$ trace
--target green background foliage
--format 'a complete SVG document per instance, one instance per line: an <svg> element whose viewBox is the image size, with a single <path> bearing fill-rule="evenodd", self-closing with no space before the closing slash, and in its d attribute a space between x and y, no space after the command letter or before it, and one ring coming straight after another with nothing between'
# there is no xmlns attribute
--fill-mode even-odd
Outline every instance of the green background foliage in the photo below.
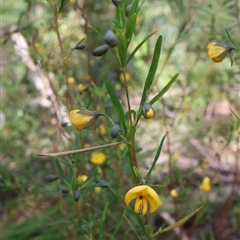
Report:
<svg viewBox="0 0 240 240"><path fill-rule="evenodd" d="M236 189L239 179L236 174L238 170L240 124L239 119L239 64L239 34L240 22L238 1L140 1L136 1L129 20L125 22L125 12L116 9L110 0L98 1L73 1L42 0L26 1L2 1L1 8L1 125L1 200L2 238L7 240L22 239L143 239L149 235L144 219L125 206L123 199L126 191L136 185L136 177L129 161L130 151L126 145L107 148L102 150L107 156L107 161L101 166L102 174L98 173L98 168L89 162L91 152L59 158L41 157L36 153L60 152L85 148L87 144L94 146L115 142L110 136L111 124L107 118L99 117L97 131L84 130L80 133L64 120L60 121L57 116L58 110L52 105L45 107L41 104L40 92L36 89L29 69L19 56L12 37L16 33L20 32L27 42L31 60L40 68L50 85L57 102L66 107L66 115L72 109L84 108L101 112L110 116L114 123L120 124L124 136L130 141L134 139L140 173L149 179L148 184L154 186L164 203L157 213L149 216L148 221L155 233L159 228L169 225L160 216L160 212L167 212L177 221L186 216L202 205L201 211L183 225L182 231L191 235L190 239L231 239L239 237L239 193ZM233 51L233 68L228 58L220 63L215 63L207 56L207 44L213 40L217 42L232 45L232 38L238 51ZM108 50L107 54L99 58L92 56L93 49L105 43L103 37L108 29L115 29L119 42L117 48ZM105 182L95 182L81 189L81 201L76 204L72 196L76 183L76 175L87 174L89 183L99 178ZM141 106L144 101L150 101L155 111L155 119L142 119ZM211 194L202 193L198 188L204 176L210 176L213 181ZM126 86L123 80L123 73L126 73L127 83L132 111L129 115L125 93ZM157 239L182 239L175 232L160 235ZM56 174L60 176L59 180L49 183L44 179L50 174ZM81 39L87 45L84 50L72 50ZM180 196L173 200L168 193L174 188L178 190ZM93 188L106 183L108 187L97 193ZM206 157L209 161L209 166L206 170L201 165ZM135 121L129 132L129 116ZM79 83L87 87L82 93L78 88ZM61 190L67 187L71 193L63 195ZM229 235L224 235L221 229L228 229ZM122 19L122 25L117 22L119 15ZM127 6L132 1L121 1ZM67 84L70 78L74 78L74 82ZM126 39L124 33L125 26L127 30ZM115 141L122 141L121 135ZM79 227L75 228L76 221Z"/></svg>

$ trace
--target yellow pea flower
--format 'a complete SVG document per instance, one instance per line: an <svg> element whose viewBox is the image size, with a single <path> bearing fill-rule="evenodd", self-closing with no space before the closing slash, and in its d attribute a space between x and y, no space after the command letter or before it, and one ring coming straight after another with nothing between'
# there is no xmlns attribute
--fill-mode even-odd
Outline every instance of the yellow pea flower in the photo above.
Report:
<svg viewBox="0 0 240 240"><path fill-rule="evenodd" d="M143 216L147 213L148 208L148 204L150 208L150 213L152 213L156 211L162 204L162 202L161 200L155 191L150 187L146 185L140 185L142 186L138 186L134 187L127 192L125 196L125 204L128 206L130 202L134 199L136 199L135 204L134 210L135 212L136 213Z"/></svg>
<svg viewBox="0 0 240 240"><path fill-rule="evenodd" d="M204 191L205 192L210 192L211 190L211 181L209 177L204 177L202 181L202 184L200 186L200 190Z"/></svg>
<svg viewBox="0 0 240 240"><path fill-rule="evenodd" d="M67 79L67 83L70 85L75 83L75 78L73 77L68 77Z"/></svg>
<svg viewBox="0 0 240 240"><path fill-rule="evenodd" d="M154 117L155 113L153 108L152 107L150 103L146 102L143 104L143 115L146 119L150 119Z"/></svg>
<svg viewBox="0 0 240 240"><path fill-rule="evenodd" d="M83 84L79 84L77 87L80 93L83 93L86 89L87 91L88 85L84 84Z"/></svg>
<svg viewBox="0 0 240 240"><path fill-rule="evenodd" d="M236 49L232 47L227 45L214 42L210 42L207 47L208 51L208 56L215 62L222 62L229 54L231 62L231 66L233 65L232 54L232 50L236 50Z"/></svg>
<svg viewBox="0 0 240 240"><path fill-rule="evenodd" d="M99 165L103 164L106 160L107 156L102 152L92 152L90 158L91 163L96 164L94 165Z"/></svg>
<svg viewBox="0 0 240 240"><path fill-rule="evenodd" d="M92 111L85 109L77 110L79 109L75 109L71 111L70 110L69 118L73 126L80 130L82 129L89 128L93 126L93 132L96 128L98 116L104 115L96 111Z"/></svg>
<svg viewBox="0 0 240 240"><path fill-rule="evenodd" d="M173 198L177 198L178 196L178 191L177 193L176 189L172 189L170 192L171 197Z"/></svg>
<svg viewBox="0 0 240 240"><path fill-rule="evenodd" d="M88 176L86 175L81 175L77 177L77 180L79 184L82 184L87 180Z"/></svg>

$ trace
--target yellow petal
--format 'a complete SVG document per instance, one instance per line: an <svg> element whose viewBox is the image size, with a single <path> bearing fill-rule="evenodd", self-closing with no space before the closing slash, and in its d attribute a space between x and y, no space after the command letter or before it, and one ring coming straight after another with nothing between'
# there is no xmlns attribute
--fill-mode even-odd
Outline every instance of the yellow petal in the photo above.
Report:
<svg viewBox="0 0 240 240"><path fill-rule="evenodd" d="M137 186L132 188L127 192L125 196L125 200L124 200L127 206L128 205L129 205L130 202L134 199L139 198L137 197L141 196L141 192L145 189L146 189L147 186L145 185L140 185L142 186Z"/></svg>
<svg viewBox="0 0 240 240"><path fill-rule="evenodd" d="M85 115L78 112L80 111L76 109L71 111L70 110L69 118L71 122L76 128L80 130L84 128L84 126L94 117L90 115Z"/></svg>
<svg viewBox="0 0 240 240"><path fill-rule="evenodd" d="M142 197L138 197L136 200L134 208L135 213L136 213L143 216L147 213L148 207L148 203L146 199L147 198Z"/></svg>
<svg viewBox="0 0 240 240"><path fill-rule="evenodd" d="M220 62L224 60L227 56L231 50L230 46L229 48L221 46L218 46L216 42L212 42L210 43L209 43L207 47L208 49L208 56L215 62Z"/></svg>
<svg viewBox="0 0 240 240"><path fill-rule="evenodd" d="M201 185L200 184L200 188L202 191L209 192L211 191L211 181L209 177L204 177L204 178Z"/></svg>
<svg viewBox="0 0 240 240"><path fill-rule="evenodd" d="M96 164L94 165L99 165L103 164L106 160L107 156L102 152L92 152L91 155L90 159L91 163Z"/></svg>
<svg viewBox="0 0 240 240"><path fill-rule="evenodd" d="M148 187L147 188L148 195L146 196L145 196L150 206L150 213L152 213L156 211L162 204L162 202L157 193L152 188Z"/></svg>

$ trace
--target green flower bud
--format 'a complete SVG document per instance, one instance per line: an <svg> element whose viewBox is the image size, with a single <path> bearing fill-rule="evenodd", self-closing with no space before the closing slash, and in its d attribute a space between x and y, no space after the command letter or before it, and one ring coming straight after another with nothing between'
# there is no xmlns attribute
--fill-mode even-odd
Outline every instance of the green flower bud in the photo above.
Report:
<svg viewBox="0 0 240 240"><path fill-rule="evenodd" d="M108 51L109 47L109 46L105 44L103 45L102 45L94 49L93 50L92 54L95 56L102 56L103 55Z"/></svg>
<svg viewBox="0 0 240 240"><path fill-rule="evenodd" d="M121 130L119 125L117 124L115 124L111 129L111 136L112 138L116 138L119 134Z"/></svg>
<svg viewBox="0 0 240 240"><path fill-rule="evenodd" d="M125 15L128 17L130 13L132 6L132 4L128 5L126 8Z"/></svg>
<svg viewBox="0 0 240 240"><path fill-rule="evenodd" d="M108 46L112 48L118 45L118 41L116 36L112 30L108 30L105 35L104 37L104 41L108 44Z"/></svg>
<svg viewBox="0 0 240 240"><path fill-rule="evenodd" d="M153 108L152 107L150 103L146 102L143 104L143 115L146 119L150 119L154 117L155 113Z"/></svg>
<svg viewBox="0 0 240 240"><path fill-rule="evenodd" d="M80 198L80 190L78 189L77 188L74 192L74 200L77 202Z"/></svg>
<svg viewBox="0 0 240 240"><path fill-rule="evenodd" d="M69 193L69 190L68 189L64 187L64 188L61 189L61 193L65 195Z"/></svg>
<svg viewBox="0 0 240 240"><path fill-rule="evenodd" d="M59 177L60 176L53 174L48 175L45 179L47 182L51 182L56 181Z"/></svg>
<svg viewBox="0 0 240 240"><path fill-rule="evenodd" d="M112 3L117 7L119 7L121 3L121 0L112 0Z"/></svg>

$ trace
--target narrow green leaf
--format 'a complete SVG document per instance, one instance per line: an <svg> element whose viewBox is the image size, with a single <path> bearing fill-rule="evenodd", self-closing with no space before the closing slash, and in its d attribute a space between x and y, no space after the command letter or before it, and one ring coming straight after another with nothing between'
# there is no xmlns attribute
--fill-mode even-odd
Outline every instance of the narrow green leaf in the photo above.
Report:
<svg viewBox="0 0 240 240"><path fill-rule="evenodd" d="M134 137L136 130L136 126L134 125L132 125L129 130L126 138L127 138L128 141L132 139Z"/></svg>
<svg viewBox="0 0 240 240"><path fill-rule="evenodd" d="M75 154L82 153L95 150L111 147L124 143L125 142L115 142L117 143L113 143L102 145L96 146L88 148L74 150L62 152L52 153L38 153L37 155L41 156L56 157L65 156Z"/></svg>
<svg viewBox="0 0 240 240"><path fill-rule="evenodd" d="M154 34L156 33L154 32L152 33L145 38L144 38L142 42L139 43L141 44L137 45L137 46L129 56L127 60L126 64L128 64L132 58L133 58L135 54L146 41Z"/></svg>
<svg viewBox="0 0 240 240"><path fill-rule="evenodd" d="M107 89L110 97L114 106L117 111L121 127L121 129L123 129L125 136L127 131L127 130L125 122L125 115L121 104L116 94L114 89L111 84L108 78L105 74L103 74L103 78Z"/></svg>
<svg viewBox="0 0 240 240"><path fill-rule="evenodd" d="M125 34L127 42L127 44L128 46L130 42L135 29L136 19L137 15L135 12L128 20L126 28L126 32Z"/></svg>
<svg viewBox="0 0 240 240"><path fill-rule="evenodd" d="M164 95L168 90L171 86L176 80L179 74L175 74L172 78L162 90L153 98L150 102L152 105Z"/></svg>
<svg viewBox="0 0 240 240"><path fill-rule="evenodd" d="M60 160L56 160L56 165L58 169L59 173L62 178L65 178L65 175L61 165L59 161Z"/></svg>
<svg viewBox="0 0 240 240"><path fill-rule="evenodd" d="M117 223L112 234L110 238L110 240L114 240L117 238L115 236L118 231L120 228L123 222L123 218L125 213L123 213L121 219L117 221Z"/></svg>
<svg viewBox="0 0 240 240"><path fill-rule="evenodd" d="M100 222L100 227L99 238L97 239L102 240L106 239L104 238L104 234L106 230L106 225L105 227L106 222L107 214L109 203L107 202L104 207L104 208Z"/></svg>
<svg viewBox="0 0 240 240"><path fill-rule="evenodd" d="M117 45L119 57L120 58L121 66L123 69L126 65L127 53L127 42L124 31L119 29L116 32L116 36L118 40L118 45Z"/></svg>
<svg viewBox="0 0 240 240"><path fill-rule="evenodd" d="M199 211L200 211L202 207L199 208L195 210L195 211L183 218L172 225L169 226L163 229L159 229L156 233L151 236L154 237L164 232L167 232L173 230L175 228L179 227L185 223L187 221L195 214Z"/></svg>
<svg viewBox="0 0 240 240"><path fill-rule="evenodd" d="M159 36L159 37L157 40L155 47L151 64L147 77L145 83L142 95L140 106L146 101L147 97L153 82L155 74L157 69L160 56L161 52L162 38L162 36Z"/></svg>
<svg viewBox="0 0 240 240"><path fill-rule="evenodd" d="M146 183L148 181L152 171L153 170L155 166L157 161L159 158L162 148L166 135L165 134L163 138L162 138L160 143L158 149L154 158L154 160L151 167L148 172L145 178Z"/></svg>
<svg viewBox="0 0 240 240"><path fill-rule="evenodd" d="M142 179L142 177L138 169L134 166L133 167L133 171L136 177L140 179Z"/></svg>
<svg viewBox="0 0 240 240"><path fill-rule="evenodd" d="M231 37L231 36L226 28L225 30L229 39L234 46L238 49L238 47L235 43Z"/></svg>
<svg viewBox="0 0 240 240"><path fill-rule="evenodd" d="M59 2L59 6L58 13L60 13L61 12L63 8L66 4L68 1L69 0L60 0Z"/></svg>

